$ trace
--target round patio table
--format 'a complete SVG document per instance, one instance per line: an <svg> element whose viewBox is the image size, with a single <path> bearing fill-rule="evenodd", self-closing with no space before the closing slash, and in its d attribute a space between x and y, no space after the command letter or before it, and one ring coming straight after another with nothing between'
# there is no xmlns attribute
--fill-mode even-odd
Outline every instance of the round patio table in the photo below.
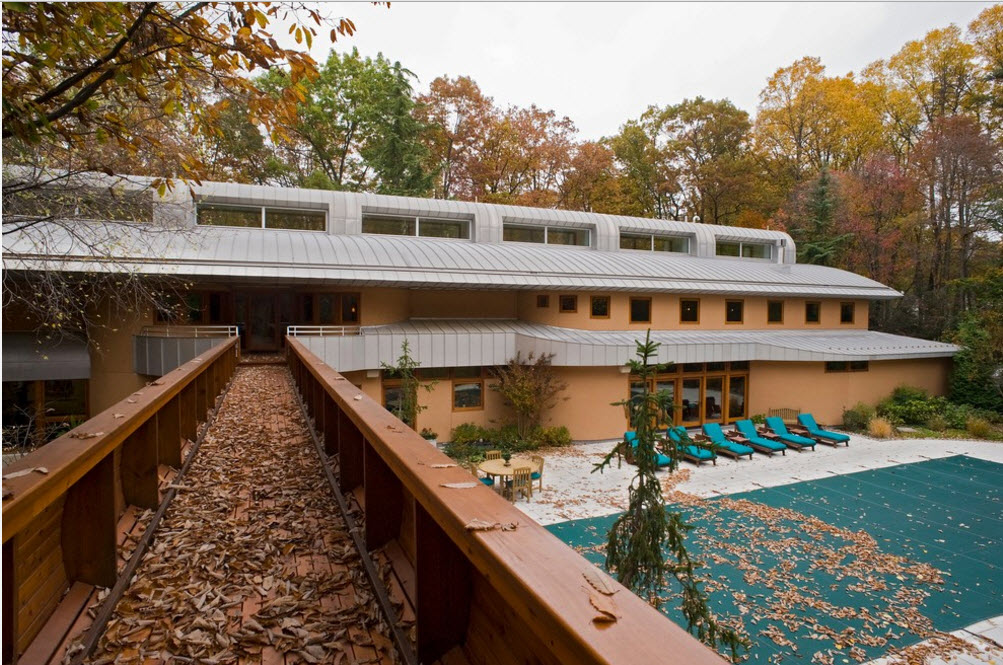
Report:
<svg viewBox="0 0 1003 665"><path fill-rule="evenodd" d="M478 469L489 476L512 477L515 468L529 467L532 472L540 472L540 465L529 458L518 456L513 456L510 461L510 465L506 466L503 459L499 458L485 461L480 463Z"/></svg>

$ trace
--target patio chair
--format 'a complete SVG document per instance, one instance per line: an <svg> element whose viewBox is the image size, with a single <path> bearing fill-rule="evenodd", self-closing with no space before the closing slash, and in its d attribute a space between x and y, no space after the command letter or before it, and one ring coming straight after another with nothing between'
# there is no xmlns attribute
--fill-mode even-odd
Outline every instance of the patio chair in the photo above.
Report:
<svg viewBox="0 0 1003 665"><path fill-rule="evenodd" d="M802 426L807 435L822 443L835 446L842 443L848 446L851 438L847 435L822 429L816 422L812 413L806 413L798 415L798 421Z"/></svg>
<svg viewBox="0 0 1003 665"><path fill-rule="evenodd" d="M677 448L681 456L685 459L694 463L698 466L706 461L711 461L716 467L716 455L713 451L685 442L690 437L684 427L678 426L666 430L666 434L668 438Z"/></svg>
<svg viewBox="0 0 1003 665"><path fill-rule="evenodd" d="M526 496L527 500L531 500L533 491L532 482L532 471L530 467L518 467L513 470L513 475L512 479L506 481L506 487L509 495L509 499L514 502L519 494Z"/></svg>
<svg viewBox="0 0 1003 665"><path fill-rule="evenodd" d="M633 456L636 452L638 441L636 432L632 431L627 431L624 435L624 440L630 442L630 452L631 454L627 461L637 464L633 459ZM656 451L656 456L655 460L657 468L663 468L671 465L672 461L670 457Z"/></svg>
<svg viewBox="0 0 1003 665"><path fill-rule="evenodd" d="M485 453L485 459L488 460L497 459L501 458L502 454L500 450L490 450Z"/></svg>
<svg viewBox="0 0 1003 665"><path fill-rule="evenodd" d="M754 449L746 445L727 439L718 423L706 423L701 427L705 436L716 448L714 452L718 452L731 457L737 460L746 455L751 459L754 453Z"/></svg>
<svg viewBox="0 0 1003 665"><path fill-rule="evenodd" d="M735 425L739 433L743 438L742 443L751 447L758 452L772 456L775 452L779 452L786 456L786 445L778 441L772 441L761 436L756 429L755 424L750 420L747 419L735 421Z"/></svg>
<svg viewBox="0 0 1003 665"><path fill-rule="evenodd" d="M539 470L531 473L531 480L539 481L539 490L542 491L542 483L544 464L544 457L537 455L532 455L531 460L538 465Z"/></svg>
<svg viewBox="0 0 1003 665"><path fill-rule="evenodd" d="M814 451L816 444L815 440L806 437L791 433L787 428L781 417L774 416L766 418L766 425L783 443L799 451L799 452L805 448L809 448Z"/></svg>
<svg viewBox="0 0 1003 665"><path fill-rule="evenodd" d="M494 478L487 476L481 477L479 474L479 470L476 463L472 462L469 462L463 465L470 473L482 483L487 486L493 487L495 483Z"/></svg>

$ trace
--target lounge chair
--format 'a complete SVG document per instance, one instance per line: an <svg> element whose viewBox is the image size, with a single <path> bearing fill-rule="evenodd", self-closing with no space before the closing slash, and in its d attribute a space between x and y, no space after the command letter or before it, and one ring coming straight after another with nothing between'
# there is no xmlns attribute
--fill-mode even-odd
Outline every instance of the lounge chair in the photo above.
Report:
<svg viewBox="0 0 1003 665"><path fill-rule="evenodd" d="M750 419L736 421L735 425L739 433L744 439L742 443L751 447L758 452L772 456L776 452L780 452L785 456L787 445L778 441L772 441L761 436L756 429L754 424Z"/></svg>
<svg viewBox="0 0 1003 665"><path fill-rule="evenodd" d="M847 435L822 429L816 422L811 412L798 415L798 421L803 428L807 435L822 443L835 446L842 443L848 446L851 438Z"/></svg>
<svg viewBox="0 0 1003 665"><path fill-rule="evenodd" d="M632 455L636 453L638 442L636 432L632 431L627 431L624 435L625 440L630 443ZM672 461L670 457L656 451L656 464L657 468L667 467L672 465Z"/></svg>
<svg viewBox="0 0 1003 665"><path fill-rule="evenodd" d="M732 441L726 438L718 423L707 423L702 426L703 433L712 444L717 447L714 451L732 457L737 460L746 455L751 459L754 453L754 449L746 445Z"/></svg>
<svg viewBox="0 0 1003 665"><path fill-rule="evenodd" d="M674 427L666 429L666 434L668 438L677 448L681 456L685 459L694 463L698 466L706 461L710 461L716 466L716 455L713 451L686 442L689 437L685 429L681 427Z"/></svg>
<svg viewBox="0 0 1003 665"><path fill-rule="evenodd" d="M817 442L813 439L795 434L787 430L786 426L780 417L774 416L765 419L767 427L785 444L799 451L808 448L814 450Z"/></svg>

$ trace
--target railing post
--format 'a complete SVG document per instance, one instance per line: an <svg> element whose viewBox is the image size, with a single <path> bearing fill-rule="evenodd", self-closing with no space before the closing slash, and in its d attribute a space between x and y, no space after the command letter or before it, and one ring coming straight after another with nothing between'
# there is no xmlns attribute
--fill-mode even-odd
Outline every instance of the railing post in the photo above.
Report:
<svg viewBox="0 0 1003 665"><path fill-rule="evenodd" d="M363 446L364 442L362 434L344 411L339 411L338 418L339 440L339 485L343 492L350 492L362 484L364 480L364 458Z"/></svg>
<svg viewBox="0 0 1003 665"><path fill-rule="evenodd" d="M158 470L158 449L156 415L153 415L127 438L122 445L120 472L123 494L126 503L144 508L155 508L159 505Z"/></svg>
<svg viewBox="0 0 1003 665"><path fill-rule="evenodd" d="M204 423L208 418L208 412L210 407L209 394L209 390L207 372L209 368L203 368L203 371L195 379L197 394L198 413L199 417Z"/></svg>
<svg viewBox="0 0 1003 665"><path fill-rule="evenodd" d="M16 544L21 535L16 534L1 546L3 559L2 565L3 577L2 583L3 607L2 620L3 624L2 635L2 663L9 663L13 661L19 633L17 623L19 602L18 593L19 582L15 576L16 569L14 556Z"/></svg>
<svg viewBox="0 0 1003 665"><path fill-rule="evenodd" d="M420 504L415 506L416 568L416 627L417 655L420 662L427 663L436 662L453 647L464 642L467 631L472 593L472 584L470 562ZM367 496L367 515L369 509Z"/></svg>
<svg viewBox="0 0 1003 665"><path fill-rule="evenodd" d="M63 510L61 530L61 543L66 574L70 582L79 581L97 586L108 587L114 585L117 575L117 559L114 460L110 453L67 491Z"/></svg>
<svg viewBox="0 0 1003 665"><path fill-rule="evenodd" d="M157 414L157 421L158 459L159 463L177 468L181 467L181 441L179 408L180 394L171 399Z"/></svg>
<svg viewBox="0 0 1003 665"><path fill-rule="evenodd" d="M314 418L315 430L322 435L325 427L324 420L324 410L323 406L324 400L327 396L324 386L316 379L313 394L313 399L312 410Z"/></svg>
<svg viewBox="0 0 1003 665"><path fill-rule="evenodd" d="M365 525L367 548L374 550L397 538L400 533L403 511L403 498L401 481L370 444L366 443L364 447L365 505L366 516Z"/></svg>
<svg viewBox="0 0 1003 665"><path fill-rule="evenodd" d="M197 434L198 417L197 402L197 391L193 381L183 388L179 395L180 399L179 409L180 419L180 433L182 438L192 441L196 440Z"/></svg>
<svg viewBox="0 0 1003 665"><path fill-rule="evenodd" d="M338 426L340 410L333 398L325 394L324 407L324 440L325 452L330 456L338 453L338 444L339 428Z"/></svg>

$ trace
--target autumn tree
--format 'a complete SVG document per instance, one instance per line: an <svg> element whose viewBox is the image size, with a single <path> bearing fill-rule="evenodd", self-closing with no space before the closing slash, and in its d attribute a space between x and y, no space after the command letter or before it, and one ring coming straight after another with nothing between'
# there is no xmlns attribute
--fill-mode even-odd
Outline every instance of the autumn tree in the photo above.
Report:
<svg viewBox="0 0 1003 665"><path fill-rule="evenodd" d="M542 425L544 413L555 406L562 399L560 394L568 388L567 383L559 378L551 363L553 354L531 354L523 357L520 351L504 365L493 369L491 373L496 382L490 385L490 389L499 393L516 416L516 426L519 437L527 440L533 431Z"/></svg>

